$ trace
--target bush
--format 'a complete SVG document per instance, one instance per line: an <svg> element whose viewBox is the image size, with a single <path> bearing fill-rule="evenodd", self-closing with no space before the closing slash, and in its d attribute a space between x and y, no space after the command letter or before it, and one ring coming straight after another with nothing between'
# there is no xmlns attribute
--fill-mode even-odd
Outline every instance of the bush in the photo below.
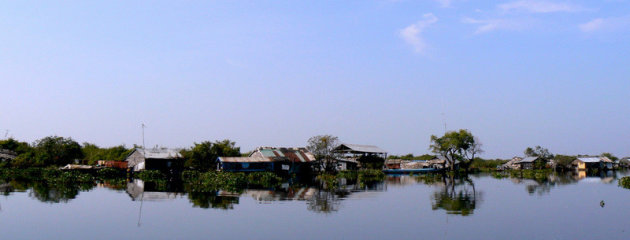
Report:
<svg viewBox="0 0 630 240"><path fill-rule="evenodd" d="M118 169L110 168L105 168L97 171L97 176L101 178L108 179L123 177L124 177L126 173L123 171Z"/></svg>
<svg viewBox="0 0 630 240"><path fill-rule="evenodd" d="M144 181L148 181L163 180L166 178L165 174L157 170L144 170L146 171L142 171L136 174L137 175L135 176Z"/></svg>

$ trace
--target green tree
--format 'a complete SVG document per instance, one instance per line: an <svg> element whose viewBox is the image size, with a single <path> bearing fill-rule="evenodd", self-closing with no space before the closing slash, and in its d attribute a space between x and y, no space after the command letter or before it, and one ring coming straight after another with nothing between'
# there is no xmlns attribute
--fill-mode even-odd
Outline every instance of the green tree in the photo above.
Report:
<svg viewBox="0 0 630 240"><path fill-rule="evenodd" d="M205 141L200 143L195 143L193 147L189 150L182 150L182 154L186 160L185 165L186 167L193 168L199 170L205 171L216 168L217 160L218 157L237 157L241 156L240 147L236 147L234 142L227 140L221 141L215 141L214 143L209 141Z"/></svg>
<svg viewBox="0 0 630 240"><path fill-rule="evenodd" d="M19 155L21 154L28 153L33 151L33 148L27 143L18 141L12 138L11 138L4 140L0 140L0 149L3 149L12 151Z"/></svg>
<svg viewBox="0 0 630 240"><path fill-rule="evenodd" d="M84 160L89 164L95 164L99 160L103 160L122 161L130 154L133 149L127 149L124 145L120 145L108 148L101 148L94 144L88 143L83 143L82 151L84 156Z"/></svg>
<svg viewBox="0 0 630 240"><path fill-rule="evenodd" d="M524 154L528 157L537 157L543 160L544 161L536 161L534 164L534 168L539 169L543 169L550 160L554 158L554 155L547 149L540 146L537 146L533 148L529 147L524 151Z"/></svg>
<svg viewBox="0 0 630 240"><path fill-rule="evenodd" d="M614 162L616 162L619 158L610 153L606 153L608 152L600 154L605 157L606 157Z"/></svg>
<svg viewBox="0 0 630 240"><path fill-rule="evenodd" d="M556 167L559 167L567 169L571 168L571 164L574 160L578 159L574 156L563 155L557 154L559 155L555 155L553 159Z"/></svg>
<svg viewBox="0 0 630 240"><path fill-rule="evenodd" d="M70 138L66 138L55 136L49 136L35 142L34 146L35 150L35 164L38 166L47 166L54 165L59 166L71 163L76 159L83 159L83 153L79 144Z"/></svg>
<svg viewBox="0 0 630 240"><path fill-rule="evenodd" d="M314 155L316 160L315 163L317 168L321 171L330 172L336 172L337 159L340 157L339 154L332 151L339 146L338 137L330 135L319 135L309 138L308 143L306 148Z"/></svg>
<svg viewBox="0 0 630 240"><path fill-rule="evenodd" d="M533 148L529 147L524 151L524 154L529 157L539 157L543 159L548 160L553 159L554 155L547 149L540 146L537 146Z"/></svg>
<svg viewBox="0 0 630 240"><path fill-rule="evenodd" d="M434 135L431 136L431 143L430 148L432 152L445 157L449 164L452 172L454 170L454 166L457 161L460 161L460 166L464 168L467 171L473 159L479 154L483 152L481 148L481 143L475 138L469 130L461 129L458 131L452 131L445 133L441 138Z"/></svg>

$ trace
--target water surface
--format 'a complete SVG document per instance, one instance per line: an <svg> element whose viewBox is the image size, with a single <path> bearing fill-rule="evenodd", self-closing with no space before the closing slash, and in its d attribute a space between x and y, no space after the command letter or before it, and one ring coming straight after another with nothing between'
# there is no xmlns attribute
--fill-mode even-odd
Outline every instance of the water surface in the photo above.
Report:
<svg viewBox="0 0 630 240"><path fill-rule="evenodd" d="M170 186L166 189L136 180L123 184L96 183L92 185L58 185L12 182L0 184L5 196L0 196L0 229L3 239L227 239L502 239L630 239L630 190L617 187L617 179L628 174L620 172L611 172L595 175L552 175L531 179L481 174L460 178L441 177L389 176L385 181L365 184L341 181L337 188L330 190L322 185L286 184L276 189L245 189L237 191L186 192L186 186Z"/></svg>

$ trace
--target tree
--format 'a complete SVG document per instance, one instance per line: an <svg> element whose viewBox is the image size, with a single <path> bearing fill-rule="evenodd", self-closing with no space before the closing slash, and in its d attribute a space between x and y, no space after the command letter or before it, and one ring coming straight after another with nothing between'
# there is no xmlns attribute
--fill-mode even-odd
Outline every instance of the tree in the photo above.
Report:
<svg viewBox="0 0 630 240"><path fill-rule="evenodd" d="M555 156L549 152L549 150L540 146L536 146L535 148L528 147L524 152L524 154L528 157L539 157L543 159L548 160L552 159Z"/></svg>
<svg viewBox="0 0 630 240"><path fill-rule="evenodd" d="M571 168L571 164L574 160L578 159L574 156L570 156L564 155L557 154L559 155L555 155L553 159L554 159L555 167L560 167L564 169L569 169Z"/></svg>
<svg viewBox="0 0 630 240"><path fill-rule="evenodd" d="M316 160L315 162L316 166L320 171L331 172L335 172L336 170L337 161L339 154L332 151L340 145L337 137L330 135L319 135L310 138L306 148L314 155Z"/></svg>
<svg viewBox="0 0 630 240"><path fill-rule="evenodd" d="M35 165L44 166L54 165L59 166L71 163L76 159L83 159L83 153L79 144L70 138L66 138L55 136L49 136L35 142L34 146L35 150Z"/></svg>
<svg viewBox="0 0 630 240"><path fill-rule="evenodd" d="M199 170L205 171L216 168L217 160L218 157L237 157L241 156L240 147L236 147L234 142L227 140L221 141L215 141L214 143L209 141L205 141L200 143L195 143L193 147L189 150L182 150L182 154L186 160L185 166Z"/></svg>
<svg viewBox="0 0 630 240"><path fill-rule="evenodd" d="M604 157L606 157L614 162L616 162L619 158L610 153L602 153L601 155Z"/></svg>
<svg viewBox="0 0 630 240"><path fill-rule="evenodd" d="M101 148L94 144L85 142L87 143L83 143L82 151L84 156L84 160L89 164L95 164L99 160L104 160L121 161L125 159L134 149L129 149L124 146L126 145L120 145L108 148Z"/></svg>
<svg viewBox="0 0 630 240"><path fill-rule="evenodd" d="M446 133L441 138L434 135L431 136L431 140L432 144L430 146L431 151L444 157L449 164L452 172L454 170L454 166L457 161L459 161L461 166L467 171L473 159L484 151L481 148L482 144L468 130L462 129L458 131L451 131Z"/></svg>
<svg viewBox="0 0 630 240"><path fill-rule="evenodd" d="M540 146L536 146L535 148L528 147L524 152L524 154L528 157L537 157L543 160L544 161L536 161L535 164L534 168L539 169L543 169L547 163L548 162L555 157L554 156L548 149L547 149Z"/></svg>

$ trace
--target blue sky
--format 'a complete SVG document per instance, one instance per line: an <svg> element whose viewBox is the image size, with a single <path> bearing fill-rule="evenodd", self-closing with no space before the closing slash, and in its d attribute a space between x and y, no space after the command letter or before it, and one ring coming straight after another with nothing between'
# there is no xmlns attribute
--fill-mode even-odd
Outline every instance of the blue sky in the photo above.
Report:
<svg viewBox="0 0 630 240"><path fill-rule="evenodd" d="M92 142L102 146L141 144L140 123L146 123L146 142L148 146L189 147L194 142L230 138L246 152L258 146L304 146L309 137L320 134L336 134L343 142L378 145L394 154L427 153L430 134L443 134L445 130L468 129L482 141L488 158L520 156L526 147L540 145L560 154L596 154L606 151L621 156L630 156L630 1L548 1L400 0L396 1L263 1L162 2L154 1L60 2L4 1L0 9L0 130L10 136L30 142L48 135L69 136L80 142Z"/></svg>

